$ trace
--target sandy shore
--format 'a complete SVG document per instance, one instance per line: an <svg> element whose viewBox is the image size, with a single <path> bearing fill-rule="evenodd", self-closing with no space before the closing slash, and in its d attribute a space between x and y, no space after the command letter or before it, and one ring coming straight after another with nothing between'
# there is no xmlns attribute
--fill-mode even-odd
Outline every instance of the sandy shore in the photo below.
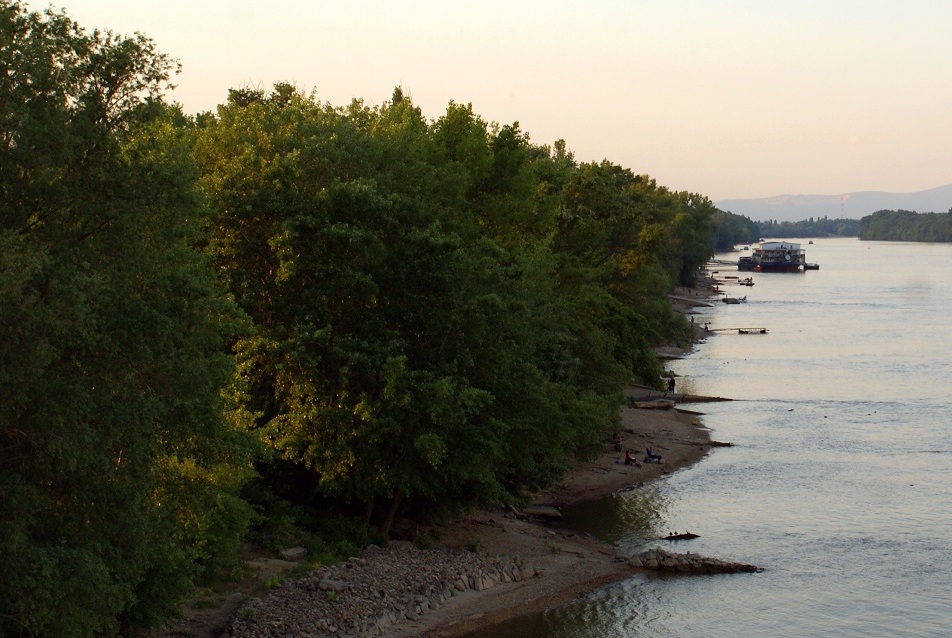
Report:
<svg viewBox="0 0 952 638"><path fill-rule="evenodd" d="M438 609L387 634L391 638L418 636L451 638L532 612L540 611L566 602L579 595L620 580L636 572L626 561L630 557L617 555L614 549L597 541L540 521L522 519L502 510L476 512L457 521L442 534L442 544L464 550L477 539L480 550L492 555L518 555L544 575L529 581L500 585L482 592L469 592L451 599ZM580 466L554 488L535 495L533 502L538 505L561 506L594 500L616 491L641 484L696 462L705 456L710 448L709 432L699 424L697 415L681 410L692 407L687 404L668 410L629 408L622 409L622 447L643 451L650 445L665 458L663 464L644 464L640 467L622 465L624 454L608 450L598 459Z"/></svg>
<svg viewBox="0 0 952 638"><path fill-rule="evenodd" d="M540 521L525 520L503 510L476 512L457 521L442 534L442 544L463 550L477 540L480 550L492 555L518 555L544 575L527 581L496 586L482 592L469 592L453 598L437 609L388 633L387 638L414 636L453 638L527 614L556 606L597 588L626 578L637 571L611 547L594 540ZM662 476L697 462L707 454L711 446L709 431L703 427L696 409L699 405L680 401L676 407L663 409L624 407L621 412L621 448L638 450L642 456L649 445L665 459L663 464L644 464L640 467L626 466L621 462L625 456L606 443L606 451L601 457L578 467L552 489L534 495L533 504L556 507L590 501ZM676 310L687 313L694 307L709 302L710 289L681 290L672 300ZM633 386L628 392L633 404L664 394ZM667 348L658 353L664 358L674 358L684 353L676 348Z"/></svg>

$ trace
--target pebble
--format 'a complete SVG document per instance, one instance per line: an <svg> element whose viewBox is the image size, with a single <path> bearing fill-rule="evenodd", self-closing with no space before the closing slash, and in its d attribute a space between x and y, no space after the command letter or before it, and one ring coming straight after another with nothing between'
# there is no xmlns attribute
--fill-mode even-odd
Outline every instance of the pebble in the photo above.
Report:
<svg viewBox="0 0 952 638"><path fill-rule="evenodd" d="M227 633L237 638L282 638L307 636L313 638L374 637L436 609L448 599L468 590L482 591L502 582L515 582L542 575L517 557L493 557L480 553L439 549L421 550L408 543L394 543L386 548L368 547L362 556L336 565L322 567L300 577L286 580L261 597L250 599L236 614Z"/></svg>

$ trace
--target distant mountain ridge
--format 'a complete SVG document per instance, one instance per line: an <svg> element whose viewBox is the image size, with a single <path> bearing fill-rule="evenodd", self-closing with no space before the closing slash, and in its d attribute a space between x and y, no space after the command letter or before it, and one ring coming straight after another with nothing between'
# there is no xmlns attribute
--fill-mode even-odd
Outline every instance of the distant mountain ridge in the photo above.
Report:
<svg viewBox="0 0 952 638"><path fill-rule="evenodd" d="M880 210L904 210L918 212L933 212L944 213L952 209L952 183L923 191L908 193L893 193L873 191L856 192L837 195L780 195L766 198L721 200L715 202L717 208L758 221L775 220L779 222L788 221L793 222L822 217L850 219L859 219Z"/></svg>

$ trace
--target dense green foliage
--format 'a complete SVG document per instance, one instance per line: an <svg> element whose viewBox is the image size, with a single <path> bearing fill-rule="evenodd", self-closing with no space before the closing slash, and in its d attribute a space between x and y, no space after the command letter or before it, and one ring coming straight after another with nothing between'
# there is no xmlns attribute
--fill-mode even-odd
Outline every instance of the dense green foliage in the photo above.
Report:
<svg viewBox="0 0 952 638"><path fill-rule="evenodd" d="M946 213L919 213L901 210L897 211L882 210L862 218L859 223L858 234L859 238L865 240L884 240L930 242L952 242L952 210Z"/></svg>
<svg viewBox="0 0 952 638"><path fill-rule="evenodd" d="M786 238L842 236L855 236L859 234L860 221L851 219L837 219L831 220L826 217L793 222L778 222L774 220L755 222L746 217L718 210L714 216L716 228L712 236L712 245L715 251L730 251L737 245L757 242L761 238Z"/></svg>
<svg viewBox="0 0 952 638"><path fill-rule="evenodd" d="M692 339L689 324L671 312L667 297L676 285L690 284L709 256L716 211L703 195L671 191L608 161L578 164L563 144L534 146L518 125L487 124L468 105L450 104L443 116L429 121L398 88L384 105L332 107L281 83L272 92L233 90L218 111L190 118L161 100L174 64L145 38L84 31L59 12L27 13L18 2L0 0L0 463L0 634L15 636L82 636L127 634L167 617L195 583L228 572L253 521L286 532L293 517L342 547L371 537L340 516L357 512L385 534L400 511L419 518L518 498L526 491L553 484L572 463L598 450L617 422L622 389L634 376L658 386L662 370L651 348Z"/></svg>
<svg viewBox="0 0 952 638"><path fill-rule="evenodd" d="M591 453L616 422L620 393L633 374L657 384L660 369L650 349L661 341L690 339L686 326L671 314L666 295L676 283L689 283L708 256L713 206L704 197L672 192L609 162L577 165L561 143L553 150L532 146L517 125L489 126L467 106L451 104L443 117L429 123L398 89L391 102L373 109L358 101L343 109L322 104L279 84L272 93L236 91L215 116L206 116L195 147L215 210L212 244L225 283L257 328L236 346L238 368L249 391L247 408L258 415L257 432L279 460L307 470L319 495L362 505L366 516L386 530L399 506L456 508L514 498L524 490L550 484L577 458Z"/></svg>
<svg viewBox="0 0 952 638"><path fill-rule="evenodd" d="M774 221L757 222L759 237L782 238L807 237L824 237L835 236L850 237L859 235L860 221L852 219L831 219L825 217L794 222L780 222Z"/></svg>
<svg viewBox="0 0 952 638"><path fill-rule="evenodd" d="M731 251L737 244L747 244L755 242L761 237L766 236L761 233L758 223L753 221L746 217L718 210L714 216L716 228L712 238L712 245L714 250L720 252Z"/></svg>
<svg viewBox="0 0 952 638"><path fill-rule="evenodd" d="M238 317L193 242L199 237L202 208L195 186L196 173L180 127L153 98L161 91L172 65L143 38L124 39L101 33L85 34L61 14L32 15L5 1L0 3L0 396L0 632L4 636L88 636L113 633L168 615L195 579L234 556L251 511L237 496L242 480L242 442L230 434L220 394L232 375L223 330Z"/></svg>

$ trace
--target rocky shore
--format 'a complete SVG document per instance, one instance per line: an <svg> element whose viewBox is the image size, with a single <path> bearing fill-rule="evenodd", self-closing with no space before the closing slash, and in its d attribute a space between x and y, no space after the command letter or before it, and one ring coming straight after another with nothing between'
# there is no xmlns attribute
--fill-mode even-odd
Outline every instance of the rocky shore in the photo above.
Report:
<svg viewBox="0 0 952 638"><path fill-rule="evenodd" d="M298 578L284 581L264 597L252 599L240 609L225 635L241 638L375 638L404 630L427 615L436 612L453 599L489 590L497 586L513 585L545 576L545 572L529 565L520 557L492 557L483 553L442 548L422 551L407 543L394 543L386 548L369 547L360 558L353 558L345 563L320 569ZM633 568L687 574L753 573L759 571L756 566L706 557L691 553L676 553L657 548L643 552L628 562Z"/></svg>
<svg viewBox="0 0 952 638"><path fill-rule="evenodd" d="M361 638L380 636L399 626L436 610L454 597L471 592L482 592L497 585L521 582L544 575L517 557L492 557L483 553L446 549L420 550L407 543L392 543L387 548L369 547L360 558L353 558L345 563L320 569L302 577L285 581L264 597L252 600L240 609L228 633L239 638L336 637L344 636Z"/></svg>

